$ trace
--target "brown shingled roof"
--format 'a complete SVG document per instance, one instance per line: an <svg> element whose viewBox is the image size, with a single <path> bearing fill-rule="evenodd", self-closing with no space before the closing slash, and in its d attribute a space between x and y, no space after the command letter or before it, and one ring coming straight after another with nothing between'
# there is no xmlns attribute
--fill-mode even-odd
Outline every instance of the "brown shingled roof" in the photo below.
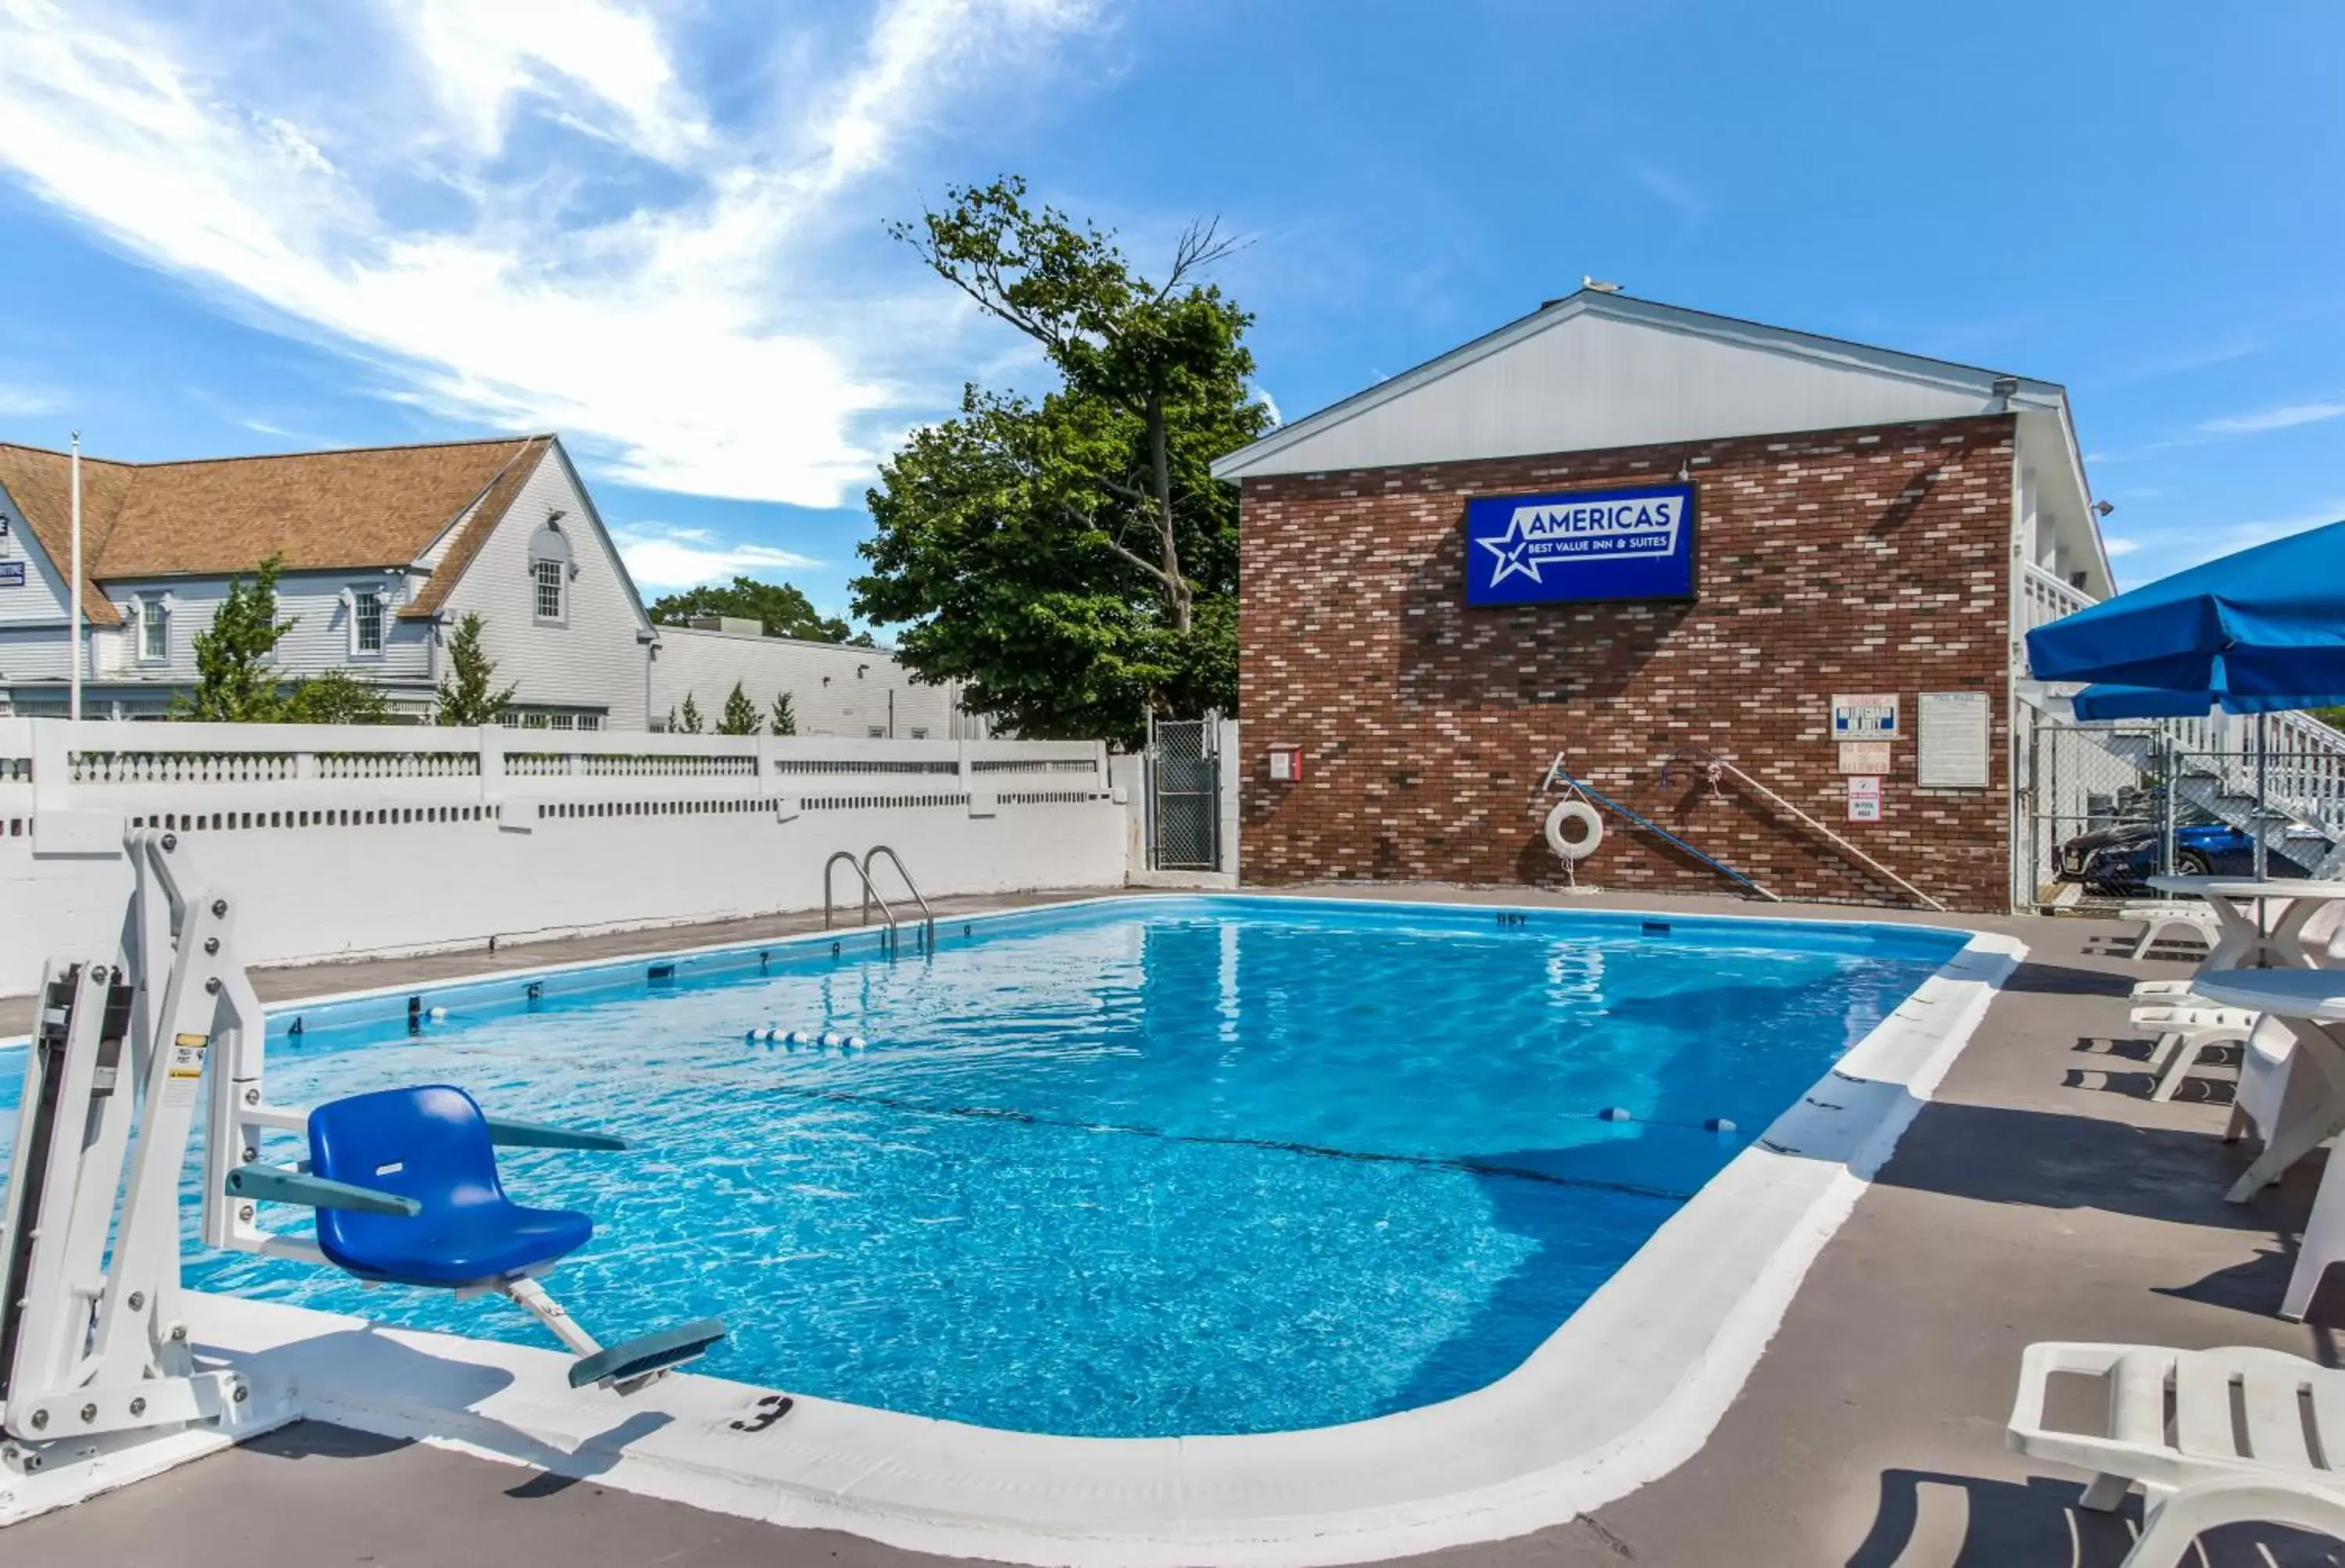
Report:
<svg viewBox="0 0 2345 1568"><path fill-rule="evenodd" d="M521 488L535 470L539 458L552 443L552 437L535 437L524 442L492 481L438 562L431 575L413 601L398 611L400 619L420 619L434 616L484 541L509 509Z"/></svg>
<svg viewBox="0 0 2345 1568"><path fill-rule="evenodd" d="M413 562L469 508L475 513L425 592L436 604L553 438L533 437L164 463L127 464L84 458L84 530L86 578L111 579L248 572L273 553L291 570L381 567ZM62 570L70 546L67 457L51 451L0 444L0 484L18 504L44 550ZM85 612L101 625L119 619L100 593L85 584Z"/></svg>
<svg viewBox="0 0 2345 1568"><path fill-rule="evenodd" d="M63 577L70 569L70 461L67 454L0 443L0 485L15 501L41 549ZM130 465L84 457L83 463L85 580L81 586L84 615L92 624L118 626L120 616L95 585L96 544L104 537L128 493L134 470Z"/></svg>

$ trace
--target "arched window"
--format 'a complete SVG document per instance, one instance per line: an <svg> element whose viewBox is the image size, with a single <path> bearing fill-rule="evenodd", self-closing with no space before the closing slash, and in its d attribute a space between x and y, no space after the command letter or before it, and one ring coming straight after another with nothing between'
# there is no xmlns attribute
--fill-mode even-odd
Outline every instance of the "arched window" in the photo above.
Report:
<svg viewBox="0 0 2345 1568"><path fill-rule="evenodd" d="M562 625L566 622L568 581L576 574L571 544L556 522L551 519L541 524L530 541L529 559L534 622L541 625Z"/></svg>

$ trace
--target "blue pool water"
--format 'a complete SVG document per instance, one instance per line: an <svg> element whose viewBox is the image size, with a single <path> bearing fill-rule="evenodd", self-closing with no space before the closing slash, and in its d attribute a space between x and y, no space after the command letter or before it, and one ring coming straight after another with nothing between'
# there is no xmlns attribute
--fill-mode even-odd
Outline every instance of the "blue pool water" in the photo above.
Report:
<svg viewBox="0 0 2345 1568"><path fill-rule="evenodd" d="M609 1339L705 1313L726 1318L733 1334L701 1369L801 1392L1028 1431L1109 1436L1274 1431L1366 1418L1467 1392L1509 1372L1730 1157L1962 943L1957 934L1909 929L1691 921L1650 931L1638 918L1531 911L1513 925L1484 909L1190 897L1104 903L942 927L936 954L883 962L868 936L683 962L667 977L636 962L521 1000L514 985L425 994L452 1011L410 1033L403 1003L306 1010L299 1036L271 1038L269 1098L296 1105L400 1084L455 1082L492 1112L625 1132L637 1148L625 1156L508 1151L508 1185L523 1202L590 1209L598 1234L552 1281L572 1311ZM444 1330L552 1343L507 1302L358 1284L322 1268L197 1250L190 1220L188 1284ZM744 1033L760 1024L866 1036L860 1054L754 1045ZM0 1052L0 1103L14 1108L23 1054Z"/></svg>

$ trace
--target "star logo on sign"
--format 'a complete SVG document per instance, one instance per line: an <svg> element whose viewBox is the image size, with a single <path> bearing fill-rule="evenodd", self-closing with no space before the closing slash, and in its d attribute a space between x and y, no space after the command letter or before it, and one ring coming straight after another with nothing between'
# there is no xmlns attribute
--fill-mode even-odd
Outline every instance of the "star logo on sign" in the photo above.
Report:
<svg viewBox="0 0 2345 1568"><path fill-rule="evenodd" d="M1538 561L1529 557L1527 542L1518 538L1522 512L1518 509L1510 518L1506 530L1497 536L1477 538L1475 543L1497 557L1489 582L1493 588L1516 574L1524 575L1535 584L1543 584Z"/></svg>

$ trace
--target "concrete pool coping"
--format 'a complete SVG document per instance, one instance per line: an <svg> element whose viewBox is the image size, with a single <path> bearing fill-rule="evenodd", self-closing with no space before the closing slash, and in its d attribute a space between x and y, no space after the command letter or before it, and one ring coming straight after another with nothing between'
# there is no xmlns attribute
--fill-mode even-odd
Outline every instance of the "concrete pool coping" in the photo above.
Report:
<svg viewBox="0 0 2345 1568"><path fill-rule="evenodd" d="M905 1548L1046 1563L1307 1563L1359 1561L1518 1534L1597 1507L1670 1470L1697 1451L1741 1385L1811 1265L1965 1041L2025 947L2011 937L1972 932L1966 944L1679 1212L1518 1369L1495 1384L1449 1401L1342 1427L1250 1437L1115 1440L1034 1437L801 1398L787 1416L755 1431L764 1389L685 1374L634 1402L569 1390L556 1353L449 1336L368 1329L358 1319L216 1297L190 1297L189 1317L199 1344L235 1361L284 1420L306 1415L391 1438L422 1438L730 1514L845 1530ZM450 989L461 982L369 988L339 1000ZM608 965L593 962L504 973L501 983ZM1706 917L1765 924L1818 923L1753 914Z"/></svg>

